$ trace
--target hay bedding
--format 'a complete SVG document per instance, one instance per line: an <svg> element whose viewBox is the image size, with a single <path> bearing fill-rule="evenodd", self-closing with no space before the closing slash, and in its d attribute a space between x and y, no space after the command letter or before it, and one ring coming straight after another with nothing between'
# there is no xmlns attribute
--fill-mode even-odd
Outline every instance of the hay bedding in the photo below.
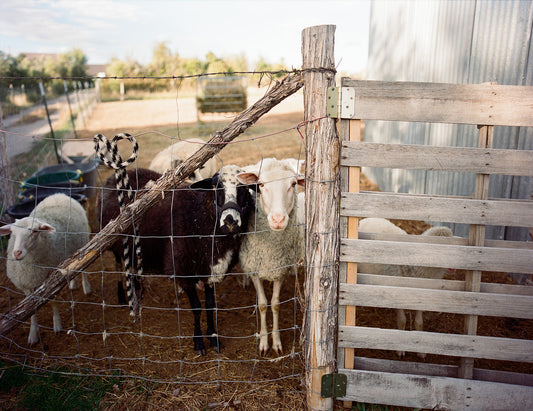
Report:
<svg viewBox="0 0 533 411"><path fill-rule="evenodd" d="M114 266L114 258L109 251L88 268L93 293L85 297L81 290L62 290L58 297L64 329L76 332L56 335L52 332L52 315L50 305L45 305L38 313L42 343L30 348L26 345L29 323L17 328L0 342L0 351L3 359L12 359L39 369L57 365L96 374L105 374L119 369L125 378L104 400L102 406L117 409L153 409L162 407L177 409L204 409L208 408L240 410L287 409L304 409L305 396L302 378L304 370L300 341L302 309L299 297L303 289L303 276L287 278L281 297L280 329L285 356L278 360L272 352L264 358L260 356L257 349L258 315L255 311L256 296L253 286L243 289L239 281L241 276L238 266L216 289L218 311L216 315L217 328L224 346L220 355L210 349L205 357L197 356L192 349L193 320L186 294L179 295L174 281L163 276L150 276L145 281L145 294L141 321L137 324L130 323L128 307L117 307L116 284L122 278L121 274L109 272ZM526 339L533 339L533 321L498 318L480 317L477 334ZM463 318L459 315L436 313L424 313L424 330L438 332L463 333ZM395 329L395 314L393 310L358 307L357 315L358 325ZM12 285L5 274L4 262L0 266L0 310L3 314L24 298ZM476 360L476 367L528 373L533 373L533 367L529 364ZM428 227L424 222L393 221L410 234L420 234ZM357 355L397 360L396 354L390 351L360 350ZM511 283L511 278L499 273L484 273L481 281ZM459 359L428 355L425 362L459 365ZM297 155L291 144L278 144L277 148L283 152L271 154L281 157ZM362 175L361 190L378 190ZM98 231L94 213L88 210L93 231ZM230 157L239 156L233 145L225 150ZM407 353L406 361L422 361L413 353ZM453 279L464 279L464 272L454 273ZM139 383L145 381L150 391L139 389ZM100 182L110 173L103 171ZM205 330L205 315L202 325Z"/></svg>

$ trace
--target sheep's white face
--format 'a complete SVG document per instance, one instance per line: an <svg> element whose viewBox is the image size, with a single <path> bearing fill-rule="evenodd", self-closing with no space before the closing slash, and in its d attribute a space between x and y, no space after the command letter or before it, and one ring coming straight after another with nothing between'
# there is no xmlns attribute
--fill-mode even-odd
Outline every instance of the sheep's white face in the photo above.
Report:
<svg viewBox="0 0 533 411"><path fill-rule="evenodd" d="M297 185L304 185L304 179L300 176L295 175L295 172L288 167L275 167L258 173L252 172L239 174L238 177L244 184L258 184L258 201L261 208L265 213L270 227L273 231L282 231L288 226L289 220L289 215L294 207L296 201L297 191Z"/></svg>
<svg viewBox="0 0 533 411"><path fill-rule="evenodd" d="M22 260L27 254L28 250L33 248L34 244L41 232L46 231L51 232L55 232L55 228L48 224L33 217L26 217L24 218L15 220L15 223L10 224L0 227L0 235L11 235L11 243L13 244L12 257L16 260Z"/></svg>

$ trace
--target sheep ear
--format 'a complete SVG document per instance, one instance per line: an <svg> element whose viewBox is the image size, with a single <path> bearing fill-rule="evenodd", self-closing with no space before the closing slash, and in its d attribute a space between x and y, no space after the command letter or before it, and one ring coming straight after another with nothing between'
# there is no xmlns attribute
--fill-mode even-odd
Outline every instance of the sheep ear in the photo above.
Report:
<svg viewBox="0 0 533 411"><path fill-rule="evenodd" d="M257 174L256 174L252 172L244 172L236 175L237 178L240 183L246 185L250 185L257 184L259 179L258 178Z"/></svg>
<svg viewBox="0 0 533 411"><path fill-rule="evenodd" d="M42 223L39 223L37 230L42 231L54 232L56 231L54 227L46 223L40 222Z"/></svg>
<svg viewBox="0 0 533 411"><path fill-rule="evenodd" d="M193 189L212 189L213 187L213 178L206 178L208 179L201 180L194 183L190 185L190 188Z"/></svg>
<svg viewBox="0 0 533 411"><path fill-rule="evenodd" d="M12 225L13 224L8 224L1 227L0 228L0 235L3 236L10 235L12 231L11 229Z"/></svg>

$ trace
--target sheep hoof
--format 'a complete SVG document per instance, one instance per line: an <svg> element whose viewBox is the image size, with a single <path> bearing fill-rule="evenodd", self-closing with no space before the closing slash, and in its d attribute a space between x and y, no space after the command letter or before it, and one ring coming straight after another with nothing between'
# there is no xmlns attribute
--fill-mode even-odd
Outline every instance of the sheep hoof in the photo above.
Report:
<svg viewBox="0 0 533 411"><path fill-rule="evenodd" d="M203 349L196 349L194 350L197 355L204 356L206 355L206 351L204 347Z"/></svg>
<svg viewBox="0 0 533 411"><path fill-rule="evenodd" d="M209 338L210 342L210 346L218 353L220 353L223 346L218 337L219 336L214 335Z"/></svg>
<svg viewBox="0 0 533 411"><path fill-rule="evenodd" d="M397 355L401 358L405 357L405 351L397 351Z"/></svg>
<svg viewBox="0 0 533 411"><path fill-rule="evenodd" d="M283 355L283 350L281 346L278 347L273 347L274 353L275 351L276 355L279 355L277 356Z"/></svg>
<svg viewBox="0 0 533 411"><path fill-rule="evenodd" d="M195 353L199 355L204 356L206 355L206 351L202 337L195 337L193 338L194 344L194 349Z"/></svg>

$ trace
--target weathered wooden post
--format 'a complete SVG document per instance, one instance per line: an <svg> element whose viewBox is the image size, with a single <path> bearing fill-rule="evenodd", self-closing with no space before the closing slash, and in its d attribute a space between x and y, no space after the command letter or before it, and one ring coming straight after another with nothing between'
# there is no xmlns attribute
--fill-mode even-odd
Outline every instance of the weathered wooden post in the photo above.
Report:
<svg viewBox="0 0 533 411"><path fill-rule="evenodd" d="M7 144L5 132L3 131L4 127L3 122L3 114L1 106L0 108L0 204L3 208L5 222L13 222L13 218L4 212L10 207L15 204L15 197L13 189L13 185L10 179L11 178L11 174L9 158L7 152Z"/></svg>
<svg viewBox="0 0 533 411"><path fill-rule="evenodd" d="M339 155L340 143L337 134L334 120L326 117L326 99L327 87L335 85L334 36L335 26L331 25L308 27L302 31L302 42L304 89L304 102L305 120L320 119L308 124L306 132L306 243L306 263L304 333L304 350L306 366L307 407L313 410L327 410L333 408L333 398L322 398L321 391L322 379L324 375L331 374L336 370L335 353L337 330L337 307L339 260L339 209L340 187Z"/></svg>

